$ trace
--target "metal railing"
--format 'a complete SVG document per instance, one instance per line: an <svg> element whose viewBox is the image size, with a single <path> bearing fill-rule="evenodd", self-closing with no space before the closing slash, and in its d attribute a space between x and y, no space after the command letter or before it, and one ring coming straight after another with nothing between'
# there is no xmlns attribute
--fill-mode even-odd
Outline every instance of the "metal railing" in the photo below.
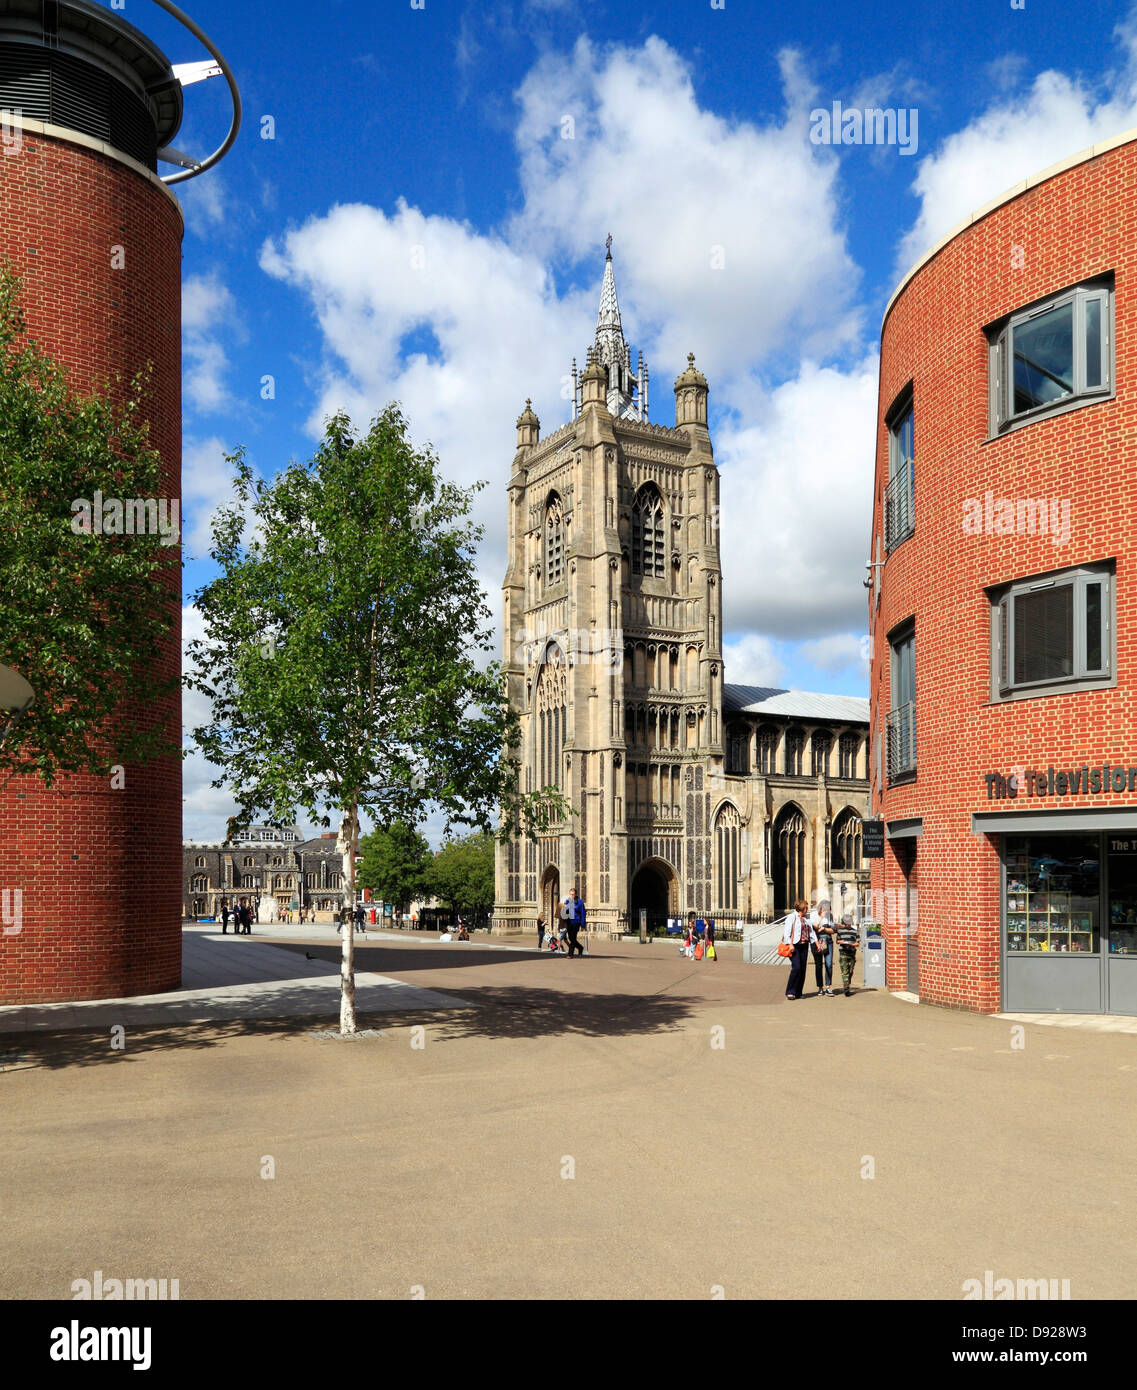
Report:
<svg viewBox="0 0 1137 1390"><path fill-rule="evenodd" d="M884 496L885 528L885 548L890 552L914 531L913 485L910 473L906 469L892 477L886 487Z"/></svg>
<svg viewBox="0 0 1137 1390"><path fill-rule="evenodd" d="M890 781L916 770L917 762L916 723L916 709L913 701L888 711L886 722L887 776Z"/></svg>

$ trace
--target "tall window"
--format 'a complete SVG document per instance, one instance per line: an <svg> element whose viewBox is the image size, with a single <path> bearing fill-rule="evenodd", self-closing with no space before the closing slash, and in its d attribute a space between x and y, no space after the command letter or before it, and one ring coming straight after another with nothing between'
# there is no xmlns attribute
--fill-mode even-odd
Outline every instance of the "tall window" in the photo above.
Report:
<svg viewBox="0 0 1137 1390"><path fill-rule="evenodd" d="M195 858L195 867L206 867L206 860L204 856L199 856Z"/></svg>
<svg viewBox="0 0 1137 1390"><path fill-rule="evenodd" d="M887 774L890 781L916 771L915 657L914 625L908 624L890 639L891 657L891 705L887 720L888 765Z"/></svg>
<svg viewBox="0 0 1137 1390"><path fill-rule="evenodd" d="M806 830L805 819L800 809L791 803L781 813L775 825L774 863L773 870L776 912L788 910L798 898L805 896L805 850Z"/></svg>
<svg viewBox="0 0 1137 1390"><path fill-rule="evenodd" d="M802 772L802 765L804 746L804 734L798 730L791 730L786 734L785 751L785 774L789 776L800 776Z"/></svg>
<svg viewBox="0 0 1137 1390"><path fill-rule="evenodd" d="M1109 395L1113 389L1113 296L1111 279L1076 287L1012 315L989 328L991 432L1065 408L1080 401Z"/></svg>
<svg viewBox="0 0 1137 1390"><path fill-rule="evenodd" d="M639 491L632 506L632 574L663 578L665 571L664 526L663 502L660 493L654 484L648 484Z"/></svg>
<svg viewBox="0 0 1137 1390"><path fill-rule="evenodd" d="M1110 680L1112 671L1113 575L1107 569L1081 568L1016 583L993 598L992 656L994 699L1018 693L1042 694L1081 683L1096 684Z"/></svg>
<svg viewBox="0 0 1137 1390"><path fill-rule="evenodd" d="M839 755L839 778L847 780L855 779L856 774L856 762L859 740L856 734L850 733L843 733L840 738L838 747Z"/></svg>
<svg viewBox="0 0 1137 1390"><path fill-rule="evenodd" d="M563 656L559 648L553 645L548 650L539 676L537 695L537 752L540 787L563 787L563 751L567 727L567 679Z"/></svg>
<svg viewBox="0 0 1137 1390"><path fill-rule="evenodd" d="M861 819L852 809L845 809L834 822L831 831L831 866L834 871L860 870L861 866Z"/></svg>
<svg viewBox="0 0 1137 1390"><path fill-rule="evenodd" d="M747 775L749 771L749 729L743 725L733 725L728 728L726 738L726 773L736 775Z"/></svg>
<svg viewBox="0 0 1137 1390"><path fill-rule="evenodd" d="M740 818L737 809L728 803L721 808L715 822L716 886L716 898L718 909L732 911L738 909L738 885L739 871Z"/></svg>
<svg viewBox="0 0 1137 1390"><path fill-rule="evenodd" d="M812 757L812 776L828 776L830 751L832 743L832 737L828 730L816 730L812 737L811 753Z"/></svg>
<svg viewBox="0 0 1137 1390"><path fill-rule="evenodd" d="M757 752L758 772L763 775L772 775L775 770L775 761L778 738L777 730L769 726L764 726L759 729L757 737Z"/></svg>
<svg viewBox="0 0 1137 1390"><path fill-rule="evenodd" d="M544 539L545 583L551 585L560 582L564 573L564 524L562 502L555 492L550 496L546 509Z"/></svg>
<svg viewBox="0 0 1137 1390"><path fill-rule="evenodd" d="M905 401L889 425L889 480L885 496L885 548L891 551L914 531L914 418L911 395L908 391Z"/></svg>

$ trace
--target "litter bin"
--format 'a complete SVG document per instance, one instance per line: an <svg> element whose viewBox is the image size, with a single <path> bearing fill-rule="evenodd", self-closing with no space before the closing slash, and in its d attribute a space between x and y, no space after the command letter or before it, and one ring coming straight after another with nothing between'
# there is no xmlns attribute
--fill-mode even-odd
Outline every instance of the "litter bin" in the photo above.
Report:
<svg viewBox="0 0 1137 1390"><path fill-rule="evenodd" d="M880 923L866 919L862 924L862 958L863 984L865 988L884 988L886 984L885 957L884 942Z"/></svg>

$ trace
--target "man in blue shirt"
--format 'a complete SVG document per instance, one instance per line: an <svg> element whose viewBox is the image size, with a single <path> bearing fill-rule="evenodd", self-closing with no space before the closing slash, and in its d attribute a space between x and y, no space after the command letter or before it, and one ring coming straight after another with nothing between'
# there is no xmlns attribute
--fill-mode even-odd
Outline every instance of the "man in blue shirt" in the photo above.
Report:
<svg viewBox="0 0 1137 1390"><path fill-rule="evenodd" d="M562 917L565 922L569 943L568 955L571 959L575 951L583 956L584 948L578 939L578 933L586 927L586 909L583 900L578 897L577 890L573 886L563 906Z"/></svg>

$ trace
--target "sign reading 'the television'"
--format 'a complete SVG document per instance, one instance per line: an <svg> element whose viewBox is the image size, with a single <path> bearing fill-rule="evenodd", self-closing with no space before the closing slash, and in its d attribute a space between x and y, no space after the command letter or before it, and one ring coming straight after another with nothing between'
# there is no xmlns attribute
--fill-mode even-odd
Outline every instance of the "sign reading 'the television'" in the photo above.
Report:
<svg viewBox="0 0 1137 1390"><path fill-rule="evenodd" d="M1019 768L1008 774L990 772L983 775L988 799L1014 799L1022 795L1027 797L1116 794L1137 791L1137 768L1106 764L1092 767L1084 764L1080 767L1039 770Z"/></svg>

